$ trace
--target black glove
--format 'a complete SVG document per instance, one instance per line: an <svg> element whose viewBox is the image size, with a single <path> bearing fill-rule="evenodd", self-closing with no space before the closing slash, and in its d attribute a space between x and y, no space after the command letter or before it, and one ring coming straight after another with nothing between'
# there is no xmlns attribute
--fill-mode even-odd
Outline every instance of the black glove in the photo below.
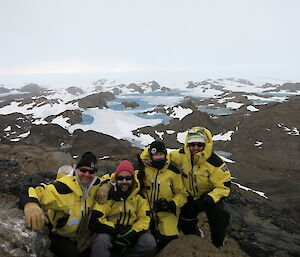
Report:
<svg viewBox="0 0 300 257"><path fill-rule="evenodd" d="M138 237L138 232L137 232L132 229L131 230L131 226L124 226L120 225L116 227L117 234L114 241L121 245L128 246L126 247L131 246L135 244Z"/></svg>
<svg viewBox="0 0 300 257"><path fill-rule="evenodd" d="M176 205L174 201L167 201L166 199L162 198L154 202L154 206L153 208L155 212L169 212L175 214L176 214Z"/></svg>
<svg viewBox="0 0 300 257"><path fill-rule="evenodd" d="M113 242L113 250L120 255L122 255L126 252L129 247L134 245L135 244L138 237L138 233L131 229L131 226L126 226L119 224L117 224L115 228L117 233Z"/></svg>
<svg viewBox="0 0 300 257"><path fill-rule="evenodd" d="M213 199L210 195L206 194L204 195L203 195L202 199L203 203L206 208L210 208L214 206L215 204L214 200Z"/></svg>

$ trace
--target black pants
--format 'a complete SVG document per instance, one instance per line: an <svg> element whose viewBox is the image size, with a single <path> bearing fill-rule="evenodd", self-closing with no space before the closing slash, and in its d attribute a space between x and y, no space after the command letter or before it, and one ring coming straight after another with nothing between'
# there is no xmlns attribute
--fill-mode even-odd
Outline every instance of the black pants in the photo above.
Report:
<svg viewBox="0 0 300 257"><path fill-rule="evenodd" d="M185 234L198 234L198 230L197 225L198 220L197 217L199 213L205 211L207 216L210 228L211 234L211 239L213 244L217 247L223 246L223 241L225 237L228 224L229 224L230 216L229 212L224 209L224 205L222 200L216 203L213 207L208 208L207 209L203 203L202 198L195 200L189 199L187 203L182 207L180 211L179 224L179 229Z"/></svg>
<svg viewBox="0 0 300 257"><path fill-rule="evenodd" d="M77 242L75 242L66 237L64 237L50 233L49 236L49 237L51 241L50 247L50 251L57 257L82 257L89 256L89 254L88 252L80 253L77 249Z"/></svg>

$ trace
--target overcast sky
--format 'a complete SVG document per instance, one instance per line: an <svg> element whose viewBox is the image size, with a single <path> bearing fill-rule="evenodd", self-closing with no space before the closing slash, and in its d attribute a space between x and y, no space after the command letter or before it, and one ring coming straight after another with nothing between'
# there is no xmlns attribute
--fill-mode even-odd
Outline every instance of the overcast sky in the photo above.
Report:
<svg viewBox="0 0 300 257"><path fill-rule="evenodd" d="M300 0L294 0L179 0L50 0L0 0L0 76L27 74L85 72L134 72L158 74L197 74L208 77L212 74L216 76L260 76L296 80L300 80Z"/></svg>

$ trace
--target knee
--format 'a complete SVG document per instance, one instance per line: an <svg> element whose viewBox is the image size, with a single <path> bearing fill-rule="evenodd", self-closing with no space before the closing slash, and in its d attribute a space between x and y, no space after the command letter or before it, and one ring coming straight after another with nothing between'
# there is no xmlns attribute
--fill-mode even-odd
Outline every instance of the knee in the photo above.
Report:
<svg viewBox="0 0 300 257"><path fill-rule="evenodd" d="M144 250L147 251L151 251L156 248L156 241L152 234L150 233L144 233L143 236L142 234L138 240L138 244L143 247Z"/></svg>
<svg viewBox="0 0 300 257"><path fill-rule="evenodd" d="M93 243L93 246L97 245L98 246L108 247L108 248L112 247L112 241L111 243L112 239L111 236L109 234L101 233L99 234L98 234Z"/></svg>

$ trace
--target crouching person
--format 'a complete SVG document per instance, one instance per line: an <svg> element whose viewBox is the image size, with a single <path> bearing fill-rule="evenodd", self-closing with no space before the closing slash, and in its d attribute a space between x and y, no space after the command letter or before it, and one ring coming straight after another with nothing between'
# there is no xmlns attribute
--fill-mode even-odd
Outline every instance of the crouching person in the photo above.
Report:
<svg viewBox="0 0 300 257"><path fill-rule="evenodd" d="M108 201L103 205L96 204L92 213L89 226L90 230L99 233L92 246L92 252L91 257L108 257L114 254L128 256L147 256L153 254L156 248L156 243L154 237L148 231L150 223L150 218L149 214L150 210L147 200L139 194L140 186L131 163L125 160L121 162L114 173L111 178L111 184L113 185L108 194Z"/></svg>
<svg viewBox="0 0 300 257"><path fill-rule="evenodd" d="M86 256L89 251L82 253L77 249L77 244L86 234L88 226L90 210L94 204L94 196L100 184L100 179L96 176L97 166L96 168L97 158L92 152L85 152L74 170L64 175L59 171L58 178L53 183L47 184L42 183L35 187L30 187L26 195L23 196L20 204L24 206L24 211L26 226L34 230L41 230L46 222L46 218L43 211L40 206L44 207L48 209L48 214L50 234L49 235L51 242L50 251L58 257L81 257Z"/></svg>

